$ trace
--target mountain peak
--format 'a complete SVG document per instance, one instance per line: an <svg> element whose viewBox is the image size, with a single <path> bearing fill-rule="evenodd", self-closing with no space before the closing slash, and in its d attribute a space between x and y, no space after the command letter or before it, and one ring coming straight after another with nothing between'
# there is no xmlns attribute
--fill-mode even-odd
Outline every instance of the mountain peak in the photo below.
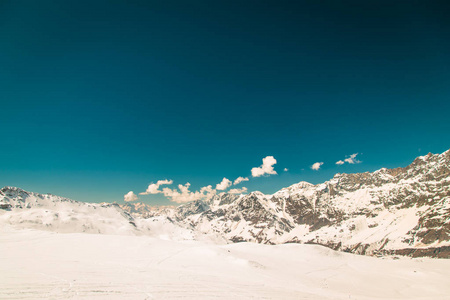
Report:
<svg viewBox="0 0 450 300"><path fill-rule="evenodd" d="M13 191L22 192L26 192L26 191L20 188L11 186L6 186L2 188L1 187L0 191L4 192L5 191Z"/></svg>

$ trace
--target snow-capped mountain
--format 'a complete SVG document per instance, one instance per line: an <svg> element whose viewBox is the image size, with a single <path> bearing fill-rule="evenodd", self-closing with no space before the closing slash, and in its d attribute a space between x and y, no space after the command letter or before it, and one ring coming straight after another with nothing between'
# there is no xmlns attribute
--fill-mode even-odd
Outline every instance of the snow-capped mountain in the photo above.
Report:
<svg viewBox="0 0 450 300"><path fill-rule="evenodd" d="M116 204L100 204L80 202L49 194L41 194L25 191L19 188L13 187L5 187L0 190L0 203L5 211L0 216L0 220L7 224L29 228L42 229L59 232L78 232L95 233L118 234L127 234L136 231L136 225L133 218L125 212Z"/></svg>
<svg viewBox="0 0 450 300"><path fill-rule="evenodd" d="M15 187L6 187L0 190L0 223L18 227L41 229L59 232L80 232L114 234L150 235L173 239L203 239L233 242L247 241L267 244L300 243L320 244L341 251L370 255L396 254L414 256L450 257L450 150L441 154L421 156L405 168L381 169L372 173L348 174L337 174L329 181L315 185L305 182L296 183L269 196L256 191L246 195L219 194L207 201L196 201L177 207L151 207L142 203L110 204L83 203L48 194L44 195L25 191Z"/></svg>
<svg viewBox="0 0 450 300"><path fill-rule="evenodd" d="M369 255L384 254L399 254L417 256L450 257L450 150L441 154L421 156L405 168L381 169L372 173L348 174L337 174L329 181L315 185L305 182L301 182L281 190L272 195L265 195L259 192L253 192L247 195L220 194L208 201L195 201L179 207L171 214L179 223L191 226L201 232L207 233L216 232L232 242L245 241L273 244L296 242L321 244L337 250Z"/></svg>
<svg viewBox="0 0 450 300"><path fill-rule="evenodd" d="M49 194L43 194L28 192L16 187L5 187L0 190L0 226L8 225L20 229L24 228L31 229L36 229L64 233L94 233L118 235L147 235L174 240L185 240L202 239L204 235L199 236L192 230L172 221L167 215L158 215L151 218L145 214L146 218L138 217L131 211L124 210L117 203L85 203ZM161 213L159 209L155 211Z"/></svg>

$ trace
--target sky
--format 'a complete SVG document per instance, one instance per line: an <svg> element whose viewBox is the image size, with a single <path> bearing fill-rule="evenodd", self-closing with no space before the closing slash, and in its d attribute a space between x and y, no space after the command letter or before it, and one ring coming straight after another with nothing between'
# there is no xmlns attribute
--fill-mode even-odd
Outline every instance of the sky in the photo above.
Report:
<svg viewBox="0 0 450 300"><path fill-rule="evenodd" d="M17 186L29 191L54 194L81 201L123 203L124 199L158 205L178 204L224 191L259 191L269 194L300 181L319 183L332 178L334 174L373 171L383 167L404 167L422 154L442 152L450 148L450 4L446 1L46 1L3 1L0 5L0 186ZM230 185L241 176L245 181Z"/></svg>

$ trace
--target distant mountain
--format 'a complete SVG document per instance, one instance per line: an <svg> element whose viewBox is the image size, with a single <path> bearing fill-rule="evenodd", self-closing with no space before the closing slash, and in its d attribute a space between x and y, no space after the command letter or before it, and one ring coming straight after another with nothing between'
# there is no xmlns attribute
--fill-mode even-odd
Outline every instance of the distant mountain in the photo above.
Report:
<svg viewBox="0 0 450 300"><path fill-rule="evenodd" d="M176 206L154 206L148 205L144 203L138 202L127 202L124 204L118 204L122 209L131 215L138 217L150 218L151 217L163 215L166 216L173 216Z"/></svg>
<svg viewBox="0 0 450 300"><path fill-rule="evenodd" d="M48 230L58 232L77 232L96 233L119 234L130 233L136 231L136 226L133 218L116 204L111 204L107 203L101 204L79 202L65 198L49 194L41 194L25 191L19 188L13 187L5 187L0 190L0 206L5 210L3 214L0 214L0 220L4 223L20 227L40 229Z"/></svg>
<svg viewBox="0 0 450 300"><path fill-rule="evenodd" d="M368 255L380 255L393 254L398 255L440 257L450 258L450 150L440 154L420 156L405 168L381 169L372 173L346 174L337 174L329 181L315 185L305 182L300 182L270 195L255 192L245 195L220 194L207 201L196 201L177 207L151 207L142 203L110 204L96 204L79 202L57 196L33 193L12 187L5 187L0 190L0 223L22 228L32 228L63 232L77 232L119 234L139 234L152 235L174 239L213 239L217 241L239 242L246 241L269 244L292 243L307 243L323 245L337 250Z"/></svg>
<svg viewBox="0 0 450 300"><path fill-rule="evenodd" d="M135 217L115 203L104 203L100 204L80 202L49 194L43 194L28 192L16 187L5 187L0 190L0 226L11 226L17 229L36 229L62 233L92 233L126 235L148 235L177 240L183 240L202 239L193 230L186 228L181 224L177 224L165 215L160 215L150 218Z"/></svg>

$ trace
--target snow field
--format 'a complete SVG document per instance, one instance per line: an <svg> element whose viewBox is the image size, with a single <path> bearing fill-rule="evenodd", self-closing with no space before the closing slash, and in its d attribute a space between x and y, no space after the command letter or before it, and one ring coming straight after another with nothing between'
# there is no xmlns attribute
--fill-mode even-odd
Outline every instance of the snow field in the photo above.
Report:
<svg viewBox="0 0 450 300"><path fill-rule="evenodd" d="M72 233L65 234L27 229L18 230L4 225L0 230L0 299L225 299L423 299L448 299L450 271L450 261L427 259L383 259L337 252L320 246L293 244L286 244L273 246L249 243L241 243L225 245L190 240L180 241L145 236Z"/></svg>

